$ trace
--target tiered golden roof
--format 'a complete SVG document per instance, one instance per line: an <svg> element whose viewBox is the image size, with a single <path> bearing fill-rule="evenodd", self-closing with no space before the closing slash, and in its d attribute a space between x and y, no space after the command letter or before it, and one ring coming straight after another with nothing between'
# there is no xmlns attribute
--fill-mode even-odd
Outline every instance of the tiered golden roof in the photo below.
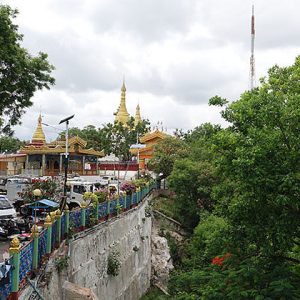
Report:
<svg viewBox="0 0 300 300"><path fill-rule="evenodd" d="M33 135L32 139L32 143L40 143L44 144L46 142L45 135L42 128L42 118L40 113L38 120L38 124L36 129Z"/></svg>

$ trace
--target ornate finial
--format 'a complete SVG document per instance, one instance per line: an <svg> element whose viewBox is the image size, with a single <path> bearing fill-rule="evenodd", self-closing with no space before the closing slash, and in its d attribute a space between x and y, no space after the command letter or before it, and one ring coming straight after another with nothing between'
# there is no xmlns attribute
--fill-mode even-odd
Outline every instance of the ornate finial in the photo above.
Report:
<svg viewBox="0 0 300 300"><path fill-rule="evenodd" d="M80 207L82 208L86 208L87 206L87 205L86 201L84 201L80 203Z"/></svg>
<svg viewBox="0 0 300 300"><path fill-rule="evenodd" d="M31 229L31 237L33 238L38 237L38 233L39 234L37 225L34 224Z"/></svg>
<svg viewBox="0 0 300 300"><path fill-rule="evenodd" d="M32 143L38 143L36 142L44 144L46 140L45 139L45 135L42 128L42 117L40 113L38 119L38 124L36 129L33 135L32 139Z"/></svg>
<svg viewBox="0 0 300 300"><path fill-rule="evenodd" d="M56 214L56 213L57 212L53 211L51 212L50 213L51 221L54 222Z"/></svg>
<svg viewBox="0 0 300 300"><path fill-rule="evenodd" d="M44 225L44 227L48 228L48 227L52 226L52 220L49 214L47 214Z"/></svg>
<svg viewBox="0 0 300 300"><path fill-rule="evenodd" d="M9 252L10 254L19 253L20 249L21 248L19 239L16 237L14 237L11 242L10 245Z"/></svg>
<svg viewBox="0 0 300 300"><path fill-rule="evenodd" d="M125 80L125 76L123 76L123 83L121 89L122 92L126 92Z"/></svg>
<svg viewBox="0 0 300 300"><path fill-rule="evenodd" d="M64 208L65 213L66 212L69 212L69 206L66 204Z"/></svg>
<svg viewBox="0 0 300 300"><path fill-rule="evenodd" d="M59 219L61 215L61 213L60 209L57 209L56 212L56 219Z"/></svg>

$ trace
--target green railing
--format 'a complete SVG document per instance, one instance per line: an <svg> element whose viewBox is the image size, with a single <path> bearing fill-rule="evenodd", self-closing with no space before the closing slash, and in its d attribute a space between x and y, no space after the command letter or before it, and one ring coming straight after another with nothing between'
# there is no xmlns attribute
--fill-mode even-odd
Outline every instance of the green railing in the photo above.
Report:
<svg viewBox="0 0 300 300"><path fill-rule="evenodd" d="M97 203L93 206L86 207L86 205L82 205L79 209L69 211L68 208L62 213L58 210L49 214L46 218L44 225L44 229L39 233L38 228L35 224L31 230L31 240L22 247L17 237L13 239L9 250L11 257L9 261L12 266L9 283L3 290L3 294L0 288L0 299L18 299L19 292L26 284L27 276L34 272L37 273L40 267L47 262L52 252L60 246L61 242L72 234L82 231L99 223L104 222L110 218L136 206L155 188L155 183L146 185L143 189L138 189L135 193L124 195L120 195L117 199L106 201L102 203Z"/></svg>

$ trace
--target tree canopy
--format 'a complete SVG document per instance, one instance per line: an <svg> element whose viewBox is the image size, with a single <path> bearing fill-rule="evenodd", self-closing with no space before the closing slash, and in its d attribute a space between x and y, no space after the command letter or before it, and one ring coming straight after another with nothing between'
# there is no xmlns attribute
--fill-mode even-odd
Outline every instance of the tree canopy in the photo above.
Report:
<svg viewBox="0 0 300 300"><path fill-rule="evenodd" d="M20 148L26 144L26 142L25 141L21 141L17 138L12 137L8 136L2 136L4 137L0 137L0 153L13 153L17 152Z"/></svg>
<svg viewBox="0 0 300 300"><path fill-rule="evenodd" d="M96 128L95 126L91 125L86 126L82 129L75 127L69 129L69 136L78 136L82 138L87 141L87 147L90 148L91 147L99 151L103 150L108 155L112 153L121 159L125 161L130 160L130 154L129 150L131 145L137 143L137 138L143 135L150 130L150 122L147 120L143 120L135 126L134 123L134 118L130 118L126 126L118 122L105 124L100 128ZM64 138L64 132L59 135L58 139Z"/></svg>
<svg viewBox="0 0 300 300"><path fill-rule="evenodd" d="M21 44L23 37L18 31L18 26L13 22L18 12L8 6L0 5L0 59L1 63L0 68L0 133L8 134L12 134L12 126L20 123L20 118L27 108L32 105L31 99L36 91L43 88L49 89L54 83L54 78L50 75L54 67L47 62L47 54L41 52L36 56L32 56Z"/></svg>
<svg viewBox="0 0 300 300"><path fill-rule="evenodd" d="M261 80L261 85L253 90L244 92L238 100L229 104L226 100L217 96L212 98L211 104L223 107L222 116L229 123L229 127L223 129L209 125L201 126L183 137L190 150L188 156L175 162L169 179L170 185L176 192L175 206L181 203L180 209L181 219L186 220L186 224L194 229L181 266L173 273L170 282L171 299L300 299L300 204L299 200L300 186L300 166L299 161L300 133L300 57L297 57L294 64L288 67L275 66L270 69L267 77ZM203 199L205 205L199 205L199 199ZM198 215L199 225L195 220Z"/></svg>

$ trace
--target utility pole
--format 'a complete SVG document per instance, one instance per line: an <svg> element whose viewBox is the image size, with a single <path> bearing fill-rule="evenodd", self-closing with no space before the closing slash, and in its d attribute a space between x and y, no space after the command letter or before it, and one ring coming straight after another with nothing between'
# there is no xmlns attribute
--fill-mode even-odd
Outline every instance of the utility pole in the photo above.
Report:
<svg viewBox="0 0 300 300"><path fill-rule="evenodd" d="M68 164L69 159L68 146L68 130L69 120L73 118L75 116L73 115L72 115L60 121L59 124L66 123L65 143L65 168L64 181L63 196L62 200L60 204L60 210L63 211L65 207L66 203L67 193L67 182Z"/></svg>
<svg viewBox="0 0 300 300"><path fill-rule="evenodd" d="M138 146L137 159L138 167L138 171L137 176L138 174L138 180L140 176L139 159L139 149L140 149ZM137 131L137 146L139 143L139 135Z"/></svg>
<svg viewBox="0 0 300 300"><path fill-rule="evenodd" d="M250 90L254 90L253 89L255 85L255 62L254 51L255 33L255 24L254 9L254 5L252 5L252 9L251 26L251 47L250 66Z"/></svg>

